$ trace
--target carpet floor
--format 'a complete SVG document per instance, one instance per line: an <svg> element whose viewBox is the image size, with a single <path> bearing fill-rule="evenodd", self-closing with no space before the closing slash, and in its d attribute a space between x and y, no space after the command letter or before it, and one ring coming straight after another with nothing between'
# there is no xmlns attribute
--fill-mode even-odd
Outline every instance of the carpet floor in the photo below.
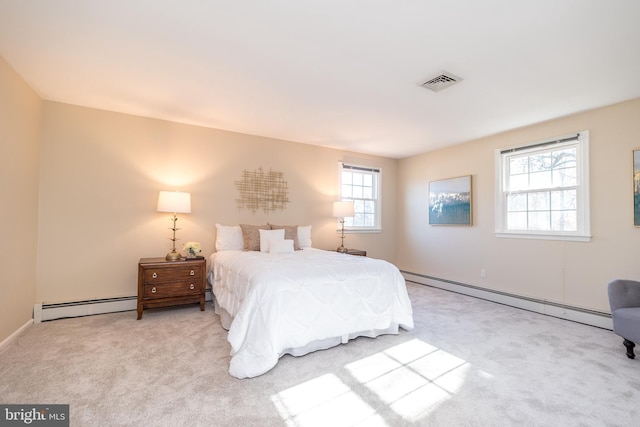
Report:
<svg viewBox="0 0 640 427"><path fill-rule="evenodd" d="M621 339L610 331L534 313L422 285L407 283L414 311L415 329L374 339L359 338L341 346L300 357L283 356L276 367L258 378L239 380L228 375L230 345L211 304L202 313L196 305L147 310L139 322L134 311L44 322L30 327L0 354L0 404L69 404L71 426L467 426L635 426L640 418L640 359L627 359Z"/></svg>

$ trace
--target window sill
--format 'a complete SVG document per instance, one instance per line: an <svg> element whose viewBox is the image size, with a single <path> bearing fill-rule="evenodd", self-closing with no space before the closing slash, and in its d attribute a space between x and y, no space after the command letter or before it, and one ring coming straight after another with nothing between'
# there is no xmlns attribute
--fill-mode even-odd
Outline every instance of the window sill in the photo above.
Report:
<svg viewBox="0 0 640 427"><path fill-rule="evenodd" d="M576 234L570 235L550 234L538 233L527 233L505 232L496 232L495 236L499 238L512 238L527 239L550 240L564 241L585 242L589 242L591 238L591 235L580 235Z"/></svg>
<svg viewBox="0 0 640 427"><path fill-rule="evenodd" d="M382 229L378 228L374 228L356 229L349 229L345 228L344 231L345 234L356 234L377 233L381 233ZM337 231L339 234L341 231L339 228Z"/></svg>

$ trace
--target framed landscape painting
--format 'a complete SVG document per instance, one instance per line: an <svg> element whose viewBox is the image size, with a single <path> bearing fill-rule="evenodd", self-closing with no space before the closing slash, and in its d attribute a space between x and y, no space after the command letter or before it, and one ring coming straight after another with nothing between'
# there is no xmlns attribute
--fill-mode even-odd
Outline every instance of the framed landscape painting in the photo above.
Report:
<svg viewBox="0 0 640 427"><path fill-rule="evenodd" d="M640 150L633 150L633 186L634 224L635 227L640 227Z"/></svg>
<svg viewBox="0 0 640 427"><path fill-rule="evenodd" d="M472 225L472 202L471 175L429 182L429 224L434 225Z"/></svg>

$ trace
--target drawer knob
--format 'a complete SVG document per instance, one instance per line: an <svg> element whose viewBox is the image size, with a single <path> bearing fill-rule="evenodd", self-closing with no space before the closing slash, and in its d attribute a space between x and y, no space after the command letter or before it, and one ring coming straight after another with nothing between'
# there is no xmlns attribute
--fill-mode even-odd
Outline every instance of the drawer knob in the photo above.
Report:
<svg viewBox="0 0 640 427"><path fill-rule="evenodd" d="M154 279L157 278L157 274L155 271L152 275L152 279L153 277Z"/></svg>
<svg viewBox="0 0 640 427"><path fill-rule="evenodd" d="M195 271L194 270L190 270L190 276L194 276L195 275Z"/></svg>
<svg viewBox="0 0 640 427"><path fill-rule="evenodd" d="M191 284L190 287L191 290L195 289L195 285L193 284Z"/></svg>
<svg viewBox="0 0 640 427"><path fill-rule="evenodd" d="M153 287L151 290L152 293L156 293L157 291L156 287Z"/></svg>

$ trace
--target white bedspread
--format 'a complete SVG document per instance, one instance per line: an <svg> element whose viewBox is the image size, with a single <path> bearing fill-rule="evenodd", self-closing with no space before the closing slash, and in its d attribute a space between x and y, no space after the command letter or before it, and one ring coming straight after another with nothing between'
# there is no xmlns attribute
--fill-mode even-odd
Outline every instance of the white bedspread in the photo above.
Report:
<svg viewBox="0 0 640 427"><path fill-rule="evenodd" d="M224 311L233 319L229 327L228 340L232 347L229 373L236 378L256 377L272 369L284 353L299 355L346 342L352 338L363 335L374 337L383 333L398 333L398 326L408 330L413 328L412 309L403 277L395 266L385 261L310 248L287 254L272 254L253 251L222 251L211 254L209 278L216 301L216 312Z"/></svg>

